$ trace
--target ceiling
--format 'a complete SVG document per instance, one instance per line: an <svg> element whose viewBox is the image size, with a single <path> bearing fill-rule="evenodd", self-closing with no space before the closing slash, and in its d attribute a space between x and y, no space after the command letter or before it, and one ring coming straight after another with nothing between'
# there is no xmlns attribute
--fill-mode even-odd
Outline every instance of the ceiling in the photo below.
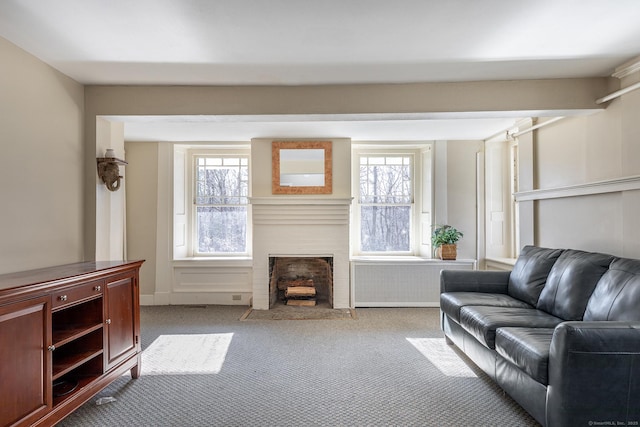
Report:
<svg viewBox="0 0 640 427"><path fill-rule="evenodd" d="M0 2L0 35L82 84L235 85L281 85L434 82L561 78L609 76L614 68L640 54L640 2L636 0L394 0L109 0L4 0ZM511 112L487 117L470 116L354 117L201 117L196 120L172 118L117 118L126 122L127 140L233 140L238 136L339 136L357 139L384 138L415 139L483 139L507 127L522 112Z"/></svg>

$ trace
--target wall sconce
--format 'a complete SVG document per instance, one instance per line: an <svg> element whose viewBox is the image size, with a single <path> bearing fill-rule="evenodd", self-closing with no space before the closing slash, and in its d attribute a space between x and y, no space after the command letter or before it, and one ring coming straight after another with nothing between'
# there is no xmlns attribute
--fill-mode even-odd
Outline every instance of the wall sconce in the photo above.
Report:
<svg viewBox="0 0 640 427"><path fill-rule="evenodd" d="M119 175L119 165L129 165L126 161L116 158L113 149L107 149L104 157L97 157L97 165L98 175L109 191L116 191L120 188L122 176Z"/></svg>

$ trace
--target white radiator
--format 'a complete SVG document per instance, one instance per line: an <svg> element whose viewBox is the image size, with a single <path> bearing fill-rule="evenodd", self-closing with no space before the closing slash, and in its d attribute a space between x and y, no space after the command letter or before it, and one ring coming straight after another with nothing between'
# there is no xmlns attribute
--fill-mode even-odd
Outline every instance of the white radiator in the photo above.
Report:
<svg viewBox="0 0 640 427"><path fill-rule="evenodd" d="M351 261L351 274L353 307L438 307L440 286L439 281L440 271L444 269L467 270L474 270L476 265L475 260L466 260L446 261L425 259L379 260L361 259Z"/></svg>

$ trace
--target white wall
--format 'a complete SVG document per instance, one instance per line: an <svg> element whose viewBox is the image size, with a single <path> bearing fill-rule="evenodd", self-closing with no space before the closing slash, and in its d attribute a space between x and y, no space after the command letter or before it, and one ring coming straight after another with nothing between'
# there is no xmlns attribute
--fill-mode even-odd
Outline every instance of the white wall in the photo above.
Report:
<svg viewBox="0 0 640 427"><path fill-rule="evenodd" d="M117 191L109 191L98 175L94 174L96 201L96 235L95 240L96 244L95 253L96 260L122 260L126 259L125 234L125 196L127 183L126 174L126 166L120 165L118 171L123 178ZM95 157L104 157L106 149L112 148L117 159L125 159L124 146L124 124L120 122L111 122L97 117L96 122L96 144Z"/></svg>
<svg viewBox="0 0 640 427"><path fill-rule="evenodd" d="M60 73L4 39L0 37L0 60L2 71L0 83L0 195L2 202L0 217L0 273L19 271L81 261L84 255L83 238L84 207L83 186L85 179L83 124L84 92L83 86Z"/></svg>

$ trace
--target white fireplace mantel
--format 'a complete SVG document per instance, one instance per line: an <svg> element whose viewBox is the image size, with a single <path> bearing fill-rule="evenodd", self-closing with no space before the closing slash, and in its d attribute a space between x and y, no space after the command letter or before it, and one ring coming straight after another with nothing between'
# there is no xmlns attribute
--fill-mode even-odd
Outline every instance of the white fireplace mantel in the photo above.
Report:
<svg viewBox="0 0 640 427"><path fill-rule="evenodd" d="M349 231L351 198L288 196L282 197L251 197L253 224L253 309L269 309L269 295L268 258L274 254L329 256L333 257L333 296L332 307L337 308L350 308L349 257Z"/></svg>
<svg viewBox="0 0 640 427"><path fill-rule="evenodd" d="M249 200L252 205L350 205L353 199L354 198L342 198L320 197L290 196L276 196L272 197L250 197Z"/></svg>

